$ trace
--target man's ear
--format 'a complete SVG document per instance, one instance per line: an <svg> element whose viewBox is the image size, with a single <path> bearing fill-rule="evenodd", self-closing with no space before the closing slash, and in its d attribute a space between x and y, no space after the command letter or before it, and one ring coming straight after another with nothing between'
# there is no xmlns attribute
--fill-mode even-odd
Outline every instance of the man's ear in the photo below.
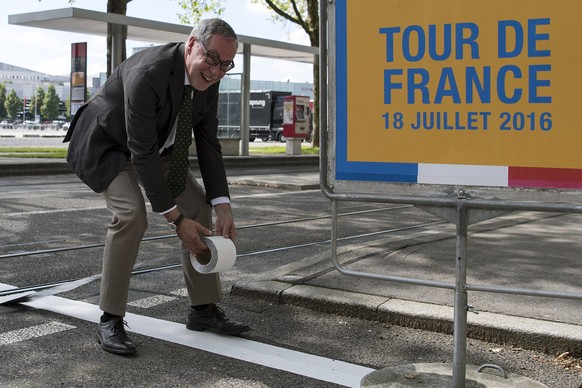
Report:
<svg viewBox="0 0 582 388"><path fill-rule="evenodd" d="M193 47L197 40L194 36L189 36L188 40L186 41L186 45L185 50L187 54L191 54L190 53Z"/></svg>

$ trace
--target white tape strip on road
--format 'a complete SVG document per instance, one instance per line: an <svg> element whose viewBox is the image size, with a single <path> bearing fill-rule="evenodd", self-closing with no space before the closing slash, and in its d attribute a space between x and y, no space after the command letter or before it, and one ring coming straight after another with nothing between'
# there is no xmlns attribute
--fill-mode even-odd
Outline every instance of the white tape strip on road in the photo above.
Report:
<svg viewBox="0 0 582 388"><path fill-rule="evenodd" d="M68 330L74 329L77 327L57 322L51 322L44 324L38 325L2 333L0 333L0 346L7 345L28 340L31 339L57 333Z"/></svg>
<svg viewBox="0 0 582 388"><path fill-rule="evenodd" d="M188 331L184 324L128 313L125 318L130 326L130 331L135 333L228 357L324 381L351 387L359 387L363 377L376 370L369 368L323 357L312 355L279 347L248 340L240 337L218 335L208 331L202 332ZM48 296L43 298L21 303L27 306L45 310L96 323L97 323L101 314L98 306L83 302L74 301L54 296ZM11 286L0 284L0 289Z"/></svg>

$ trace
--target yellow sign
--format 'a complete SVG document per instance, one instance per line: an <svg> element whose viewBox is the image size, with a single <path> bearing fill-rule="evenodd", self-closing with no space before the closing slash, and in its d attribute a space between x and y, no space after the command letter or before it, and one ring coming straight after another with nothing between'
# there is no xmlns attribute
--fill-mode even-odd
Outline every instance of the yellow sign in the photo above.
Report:
<svg viewBox="0 0 582 388"><path fill-rule="evenodd" d="M346 30L345 34L346 162L370 162L446 164L582 169L582 116L582 59L581 30L582 0L561 0L557 3L546 0L359 0L338 2L337 7L345 7Z"/></svg>

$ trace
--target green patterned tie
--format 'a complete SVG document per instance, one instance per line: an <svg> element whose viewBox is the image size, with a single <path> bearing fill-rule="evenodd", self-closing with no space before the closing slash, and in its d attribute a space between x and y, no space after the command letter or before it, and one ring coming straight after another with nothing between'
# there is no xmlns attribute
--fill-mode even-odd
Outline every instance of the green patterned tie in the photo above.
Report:
<svg viewBox="0 0 582 388"><path fill-rule="evenodd" d="M192 94L193 88L189 85L185 85L184 92L177 119L177 125L175 139L172 153L172 157L168 179L168 186L174 197L178 197L185 189L186 178L189 166L188 160L189 150L192 140Z"/></svg>

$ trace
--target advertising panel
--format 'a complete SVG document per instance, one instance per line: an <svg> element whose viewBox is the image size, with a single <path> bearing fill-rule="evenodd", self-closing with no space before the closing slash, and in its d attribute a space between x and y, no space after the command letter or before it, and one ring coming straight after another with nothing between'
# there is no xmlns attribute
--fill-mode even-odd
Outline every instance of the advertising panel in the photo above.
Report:
<svg viewBox="0 0 582 388"><path fill-rule="evenodd" d="M70 112L72 117L76 113L79 108L85 101L86 97L87 79L86 75L87 59L87 42L81 43L71 43L71 74L70 81L71 85L70 100Z"/></svg>
<svg viewBox="0 0 582 388"><path fill-rule="evenodd" d="M338 0L336 4L335 46L336 54L336 179L341 180L513 187L582 188L582 154L579 149L582 138L582 76L580 69L582 54L580 19L582 0L561 0L559 7L551 0Z"/></svg>

